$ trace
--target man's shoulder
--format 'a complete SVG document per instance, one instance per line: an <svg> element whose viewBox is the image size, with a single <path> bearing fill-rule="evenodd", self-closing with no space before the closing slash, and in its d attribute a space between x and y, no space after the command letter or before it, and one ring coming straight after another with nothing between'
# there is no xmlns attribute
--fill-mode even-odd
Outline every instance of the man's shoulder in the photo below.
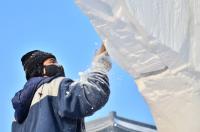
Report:
<svg viewBox="0 0 200 132"><path fill-rule="evenodd" d="M75 81L72 80L72 79L65 77L58 77L54 79L48 84L46 84L46 87L51 87L50 90L52 91L53 89L54 93L58 93L59 88L70 84Z"/></svg>
<svg viewBox="0 0 200 132"><path fill-rule="evenodd" d="M44 98L50 96L48 97L56 96L58 95L59 87L62 81L66 79L65 77L57 77L53 79L49 82L47 83L45 83L38 88L36 92L32 101L31 106L37 103L38 102L39 102Z"/></svg>
<svg viewBox="0 0 200 132"><path fill-rule="evenodd" d="M59 85L66 83L64 84L71 82L73 82L73 80L69 78L65 77L58 77L54 79L49 83L52 83L50 84L56 86L54 85L59 86L61 86Z"/></svg>

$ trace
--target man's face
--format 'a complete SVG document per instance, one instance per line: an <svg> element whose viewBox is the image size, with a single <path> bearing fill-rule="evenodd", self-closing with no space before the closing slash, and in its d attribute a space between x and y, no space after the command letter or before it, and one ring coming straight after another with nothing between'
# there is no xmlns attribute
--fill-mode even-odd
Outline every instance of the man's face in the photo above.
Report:
<svg viewBox="0 0 200 132"><path fill-rule="evenodd" d="M65 76L64 69L62 65L58 65L58 63L56 59L52 58L50 58L46 59L43 63L43 75L46 76L50 77L53 76Z"/></svg>
<svg viewBox="0 0 200 132"><path fill-rule="evenodd" d="M43 66L56 65L58 64L56 59L52 58L50 58L46 59L43 63ZM46 75L46 70L47 69L43 68L43 74Z"/></svg>

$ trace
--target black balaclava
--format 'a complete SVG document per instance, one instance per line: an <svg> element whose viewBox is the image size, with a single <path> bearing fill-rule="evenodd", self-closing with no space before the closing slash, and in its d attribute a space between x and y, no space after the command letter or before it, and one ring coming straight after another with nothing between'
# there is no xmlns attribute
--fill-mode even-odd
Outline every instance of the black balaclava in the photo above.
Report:
<svg viewBox="0 0 200 132"><path fill-rule="evenodd" d="M25 74L26 72L26 79L28 80L32 77L36 77L43 76L43 63L46 59L51 58L57 59L56 58L53 54L38 50L34 50L32 51L31 51L22 56L21 61L24 68Z"/></svg>
<svg viewBox="0 0 200 132"><path fill-rule="evenodd" d="M51 77L54 76L65 76L64 69L62 65L58 65L52 64L54 65L48 65L44 66L45 71L46 71L44 75Z"/></svg>

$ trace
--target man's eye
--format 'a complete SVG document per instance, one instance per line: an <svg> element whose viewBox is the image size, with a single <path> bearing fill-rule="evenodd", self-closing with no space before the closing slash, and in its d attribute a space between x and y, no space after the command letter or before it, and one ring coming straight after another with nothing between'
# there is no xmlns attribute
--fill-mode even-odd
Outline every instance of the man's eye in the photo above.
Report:
<svg viewBox="0 0 200 132"><path fill-rule="evenodd" d="M58 62L54 59L50 60L50 63L54 63Z"/></svg>

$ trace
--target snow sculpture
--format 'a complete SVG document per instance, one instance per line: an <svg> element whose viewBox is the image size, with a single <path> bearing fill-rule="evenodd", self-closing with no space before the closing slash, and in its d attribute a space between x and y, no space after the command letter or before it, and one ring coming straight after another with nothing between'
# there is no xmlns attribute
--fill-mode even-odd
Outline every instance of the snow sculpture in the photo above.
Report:
<svg viewBox="0 0 200 132"><path fill-rule="evenodd" d="M141 93L149 105L159 132L200 132L200 120L199 116L200 110L200 52L198 52L200 49L200 25L200 0L76 0L76 2L89 18L94 27L101 38L106 41L109 53L114 60L134 77Z"/></svg>

